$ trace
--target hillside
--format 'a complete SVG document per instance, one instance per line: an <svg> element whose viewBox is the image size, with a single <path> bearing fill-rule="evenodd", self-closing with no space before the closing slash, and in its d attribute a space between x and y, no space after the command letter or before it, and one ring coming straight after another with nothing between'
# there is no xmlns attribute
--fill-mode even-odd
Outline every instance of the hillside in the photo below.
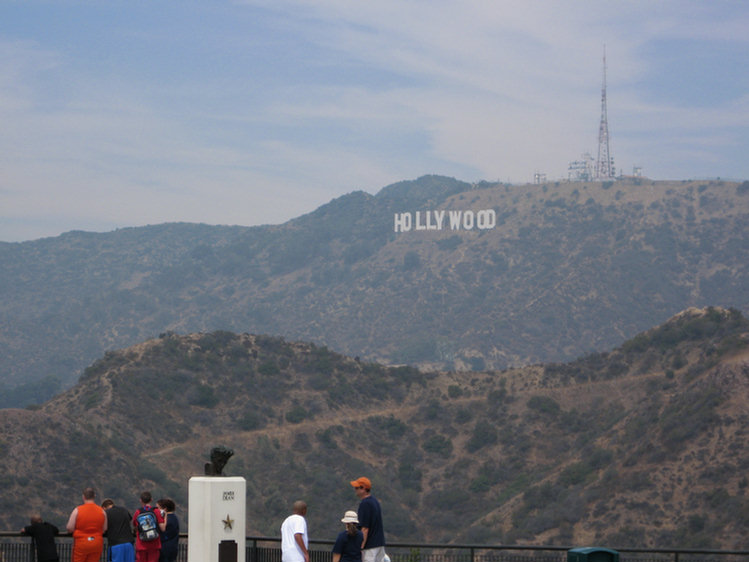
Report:
<svg viewBox="0 0 749 562"><path fill-rule="evenodd" d="M85 367L108 350L126 347L167 332L186 333L222 330L276 335L305 341L369 361L417 365L426 369L482 370L570 360L590 352L610 348L686 308L713 305L749 311L749 184L717 181L656 182L643 179L599 183L552 183L540 185L469 184L436 175L385 187L375 196L356 191L282 225L247 228L170 223L101 234L73 232L54 238L0 246L0 407L37 403L72 385ZM395 233L396 217L416 212L411 231ZM472 221L452 230L450 213L472 213ZM493 228L478 229L480 213L493 212ZM445 218L442 230L416 227L439 216Z"/></svg>
<svg viewBox="0 0 749 562"><path fill-rule="evenodd" d="M88 367L78 385L33 410L0 410L0 528L17 529L33 509L61 524L85 485L93 484L104 494L133 507L142 488L175 497L184 518L188 478L200 474L210 448L221 443L236 450L226 472L248 478L248 532L274 535L292 500L307 499L312 537L333 538L341 512L356 505L348 480L363 473L369 475L383 504L387 532L391 540L549 544L604 544L615 546L746 548L749 399L749 322L737 310L688 309L658 327L639 334L611 352L591 354L579 360L494 372L421 372L411 367L387 367L342 356L318 345L223 331L180 336L168 333L126 349L109 352Z"/></svg>

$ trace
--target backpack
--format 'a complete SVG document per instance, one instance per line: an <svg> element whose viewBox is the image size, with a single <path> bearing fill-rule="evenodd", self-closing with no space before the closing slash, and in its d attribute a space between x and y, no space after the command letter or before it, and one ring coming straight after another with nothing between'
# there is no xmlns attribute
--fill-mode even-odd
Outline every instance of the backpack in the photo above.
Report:
<svg viewBox="0 0 749 562"><path fill-rule="evenodd" d="M151 508L144 507L137 515L136 519L138 530L138 535L141 542L148 542L159 538L158 522L155 514Z"/></svg>

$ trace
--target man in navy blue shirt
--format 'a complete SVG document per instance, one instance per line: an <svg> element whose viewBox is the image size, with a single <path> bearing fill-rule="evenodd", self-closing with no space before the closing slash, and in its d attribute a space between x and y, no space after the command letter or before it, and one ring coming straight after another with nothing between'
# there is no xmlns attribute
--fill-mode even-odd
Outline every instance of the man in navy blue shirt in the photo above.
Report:
<svg viewBox="0 0 749 562"><path fill-rule="evenodd" d="M385 539L380 502L371 494L371 481L365 477L361 477L351 482L357 497L361 500L358 509L358 518L363 536L362 549L362 562L383 562L385 557Z"/></svg>

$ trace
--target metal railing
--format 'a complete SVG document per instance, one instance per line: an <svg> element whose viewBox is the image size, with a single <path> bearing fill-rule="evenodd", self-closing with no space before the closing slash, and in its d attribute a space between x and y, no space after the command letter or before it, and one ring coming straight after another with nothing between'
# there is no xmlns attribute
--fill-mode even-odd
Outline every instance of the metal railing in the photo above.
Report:
<svg viewBox="0 0 749 562"><path fill-rule="evenodd" d="M386 549L392 562L566 562L568 552L573 546L490 545L408 543L390 543ZM614 546L609 547L619 553L620 562L749 562L749 550L721 550L665 548L618 548ZM35 549L30 538L11 532L0 532L0 562L35 562ZM281 562L280 537L258 537L248 536L246 540L246 562ZM314 540L310 541L310 562L330 562L333 540ZM72 553L72 537L62 534L56 541L60 562L70 562ZM178 562L187 562L187 547L188 535L184 533L180 535ZM106 562L106 548L100 561Z"/></svg>

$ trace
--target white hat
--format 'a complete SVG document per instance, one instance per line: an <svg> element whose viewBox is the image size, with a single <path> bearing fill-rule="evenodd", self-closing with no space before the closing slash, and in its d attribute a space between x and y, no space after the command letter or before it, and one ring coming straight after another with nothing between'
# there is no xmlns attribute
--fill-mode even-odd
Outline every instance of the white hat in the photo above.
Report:
<svg viewBox="0 0 749 562"><path fill-rule="evenodd" d="M340 520L344 523L352 523L359 524L357 512L353 511L346 511L344 516L342 520Z"/></svg>

